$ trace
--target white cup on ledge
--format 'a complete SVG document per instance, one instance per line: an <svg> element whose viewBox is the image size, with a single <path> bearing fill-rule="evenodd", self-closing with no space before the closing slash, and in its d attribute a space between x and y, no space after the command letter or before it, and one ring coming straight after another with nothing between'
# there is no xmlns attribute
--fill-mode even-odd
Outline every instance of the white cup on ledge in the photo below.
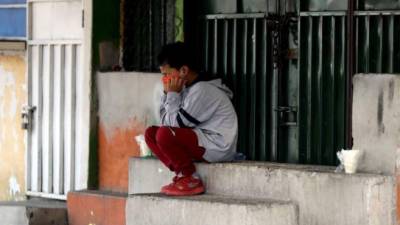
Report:
<svg viewBox="0 0 400 225"><path fill-rule="evenodd" d="M357 172L358 166L363 155L363 151L361 150L342 150L343 157L343 161L345 172L346 173L352 174Z"/></svg>

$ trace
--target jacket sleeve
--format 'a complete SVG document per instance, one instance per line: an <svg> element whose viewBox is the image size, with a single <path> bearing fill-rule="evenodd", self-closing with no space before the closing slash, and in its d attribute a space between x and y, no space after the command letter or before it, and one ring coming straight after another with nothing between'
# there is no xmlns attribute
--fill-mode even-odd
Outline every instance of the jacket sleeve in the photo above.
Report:
<svg viewBox="0 0 400 225"><path fill-rule="evenodd" d="M210 119L218 108L218 100L211 97L209 93L205 89L197 88L198 89L191 90L182 102L182 96L178 93L174 92L170 92L163 96L161 103L160 114L161 120L161 124L164 126L178 127L185 128L192 128L196 127L200 124Z"/></svg>

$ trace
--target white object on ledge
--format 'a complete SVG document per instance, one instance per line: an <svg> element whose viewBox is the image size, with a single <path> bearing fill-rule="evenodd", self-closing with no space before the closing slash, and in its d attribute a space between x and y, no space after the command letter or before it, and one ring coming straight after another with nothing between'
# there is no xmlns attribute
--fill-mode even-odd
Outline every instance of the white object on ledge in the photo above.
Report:
<svg viewBox="0 0 400 225"><path fill-rule="evenodd" d="M139 135L135 137L135 139L139 146L140 150L140 157L148 157L152 156L152 153L150 149L146 143L145 140L144 135Z"/></svg>
<svg viewBox="0 0 400 225"><path fill-rule="evenodd" d="M343 148L341 152L343 157L343 162L345 173L347 173L351 174L356 173L359 165L361 161L363 155L363 151L361 150L343 150Z"/></svg>

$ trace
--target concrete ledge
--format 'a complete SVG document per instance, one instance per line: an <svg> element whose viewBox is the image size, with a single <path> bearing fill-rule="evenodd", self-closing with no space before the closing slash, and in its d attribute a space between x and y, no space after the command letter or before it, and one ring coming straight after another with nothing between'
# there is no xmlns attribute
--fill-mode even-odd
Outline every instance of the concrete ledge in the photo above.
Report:
<svg viewBox="0 0 400 225"><path fill-rule="evenodd" d="M389 225L395 224L395 206L394 179L390 176L371 174L357 174L351 175L334 173L334 167L319 167L299 165L291 165L268 163L241 162L237 163L197 164L197 169L206 185L208 194L227 195L238 197L261 198L289 201L296 203L299 207L301 225ZM159 192L160 187L170 182L173 175L158 160L150 159L131 158L130 162L129 189L129 194L152 192Z"/></svg>
<svg viewBox="0 0 400 225"><path fill-rule="evenodd" d="M9 225L28 225L29 223L28 218L26 214L26 207L20 206L5 205L1 205L0 208L0 215L2 223L2 224Z"/></svg>
<svg viewBox="0 0 400 225"><path fill-rule="evenodd" d="M31 199L31 200L15 202L0 202L0 224L9 225L55 225L53 224L62 225L68 225L67 212L66 202L61 201L42 199Z"/></svg>
<svg viewBox="0 0 400 225"><path fill-rule="evenodd" d="M127 225L148 225L152 224L175 225L265 225L298 225L298 208L292 203L267 200L256 200L227 197L225 196L203 195L192 197L168 197L160 195L133 195L129 197L126 210L127 220Z"/></svg>

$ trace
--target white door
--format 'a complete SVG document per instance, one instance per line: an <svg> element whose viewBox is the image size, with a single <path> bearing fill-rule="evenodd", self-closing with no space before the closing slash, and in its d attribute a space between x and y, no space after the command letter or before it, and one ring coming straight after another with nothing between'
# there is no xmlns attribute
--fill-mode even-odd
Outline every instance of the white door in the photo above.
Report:
<svg viewBox="0 0 400 225"><path fill-rule="evenodd" d="M90 106L84 104L86 96L83 68L83 13L81 0L28 0L27 30L28 34L28 103L33 109L31 126L28 130L27 141L27 195L61 199L66 199L66 194L71 190L86 188L87 172L81 170L80 162L84 164L82 156L87 149L85 142L88 140L83 131L87 129L84 122L83 108Z"/></svg>

